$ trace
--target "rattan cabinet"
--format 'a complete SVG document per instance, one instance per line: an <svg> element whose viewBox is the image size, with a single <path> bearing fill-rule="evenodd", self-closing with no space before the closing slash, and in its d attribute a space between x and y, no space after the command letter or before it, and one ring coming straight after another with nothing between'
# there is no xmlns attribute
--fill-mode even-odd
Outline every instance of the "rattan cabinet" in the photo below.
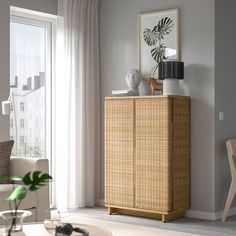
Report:
<svg viewBox="0 0 236 236"><path fill-rule="evenodd" d="M175 219L184 216L186 210L189 206L189 164L190 142L189 132L190 120L190 98L185 96L143 96L138 97L109 97L105 98L105 204L110 214L116 212L157 218L161 218L163 222L171 219Z"/></svg>

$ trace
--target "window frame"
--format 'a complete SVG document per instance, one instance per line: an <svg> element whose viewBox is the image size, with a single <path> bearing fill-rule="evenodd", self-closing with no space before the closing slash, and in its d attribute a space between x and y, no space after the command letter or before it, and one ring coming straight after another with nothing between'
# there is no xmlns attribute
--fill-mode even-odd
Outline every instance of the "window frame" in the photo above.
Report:
<svg viewBox="0 0 236 236"><path fill-rule="evenodd" d="M55 47L57 16L51 14L39 12L27 9L20 8L12 6L10 6L10 22L15 22L37 26L45 27L47 29L46 42L46 55L45 74L49 75L50 79L45 79L45 91L46 89L45 98L45 114L46 120L45 129L46 143L45 141L46 158L49 159L49 173L53 176L55 175L54 160L55 160L54 156L53 143L52 138L53 140L53 125L52 121L54 116L53 105L52 107L53 102L54 94L53 86L55 78ZM54 193L52 184L50 184L50 201L52 208L54 205L54 198L53 193Z"/></svg>

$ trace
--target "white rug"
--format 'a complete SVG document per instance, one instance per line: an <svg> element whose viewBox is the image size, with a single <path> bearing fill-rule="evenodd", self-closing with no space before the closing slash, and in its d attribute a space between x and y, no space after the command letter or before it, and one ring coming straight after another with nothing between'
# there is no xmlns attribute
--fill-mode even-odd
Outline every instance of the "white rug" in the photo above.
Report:
<svg viewBox="0 0 236 236"><path fill-rule="evenodd" d="M114 222L102 220L93 219L84 217L80 217L68 216L67 217L63 217L62 221L68 223L77 223L81 224L94 225L106 229L112 233L112 236L191 236L189 235L194 236L207 235L202 232L200 234L188 233L177 231L173 231L164 229L160 229L149 227L142 226L131 224Z"/></svg>

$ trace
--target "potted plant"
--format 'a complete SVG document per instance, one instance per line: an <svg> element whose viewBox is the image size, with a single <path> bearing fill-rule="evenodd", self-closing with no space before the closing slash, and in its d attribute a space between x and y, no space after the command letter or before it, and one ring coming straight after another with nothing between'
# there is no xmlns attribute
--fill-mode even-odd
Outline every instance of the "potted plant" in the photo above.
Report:
<svg viewBox="0 0 236 236"><path fill-rule="evenodd" d="M20 211L19 208L22 201L27 195L28 191L32 192L36 191L40 188L48 183L52 178L51 176L46 173L43 173L39 171L31 171L33 172L29 172L25 175L23 177L15 176L8 178L12 181L13 189L11 193L7 199L6 199L9 203L9 211L5 211L0 213L0 216L2 216L6 223L6 232L8 236L11 236L11 233L15 231L22 231L22 227L21 226L23 218L32 214L28 214L30 213L26 211ZM6 178L2 176L0 176L0 181L5 180ZM19 227L15 227L19 223ZM20 183L17 186L16 183Z"/></svg>
<svg viewBox="0 0 236 236"><path fill-rule="evenodd" d="M163 42L163 38L164 39L166 35L170 34L174 25L173 20L168 17L165 17L158 21L158 22L152 29L148 28L145 28L143 32L143 36L144 40L149 47L151 47L151 56L155 62L155 64L153 68L152 68L150 72L150 76L148 79L148 84L150 84L152 91L157 90L162 90L162 84L154 81L155 79L155 74L160 62L167 59L168 57L166 50L166 46Z"/></svg>

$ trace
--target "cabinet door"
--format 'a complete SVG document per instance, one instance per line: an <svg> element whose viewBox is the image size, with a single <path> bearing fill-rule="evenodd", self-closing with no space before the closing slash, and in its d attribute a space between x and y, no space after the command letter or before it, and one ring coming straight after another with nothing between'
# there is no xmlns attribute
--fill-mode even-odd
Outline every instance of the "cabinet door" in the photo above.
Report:
<svg viewBox="0 0 236 236"><path fill-rule="evenodd" d="M134 173L133 168L134 146L134 99L107 99L105 102L105 205L113 205L130 207L134 207Z"/></svg>
<svg viewBox="0 0 236 236"><path fill-rule="evenodd" d="M171 105L171 98L151 98L149 99L138 99L136 102L136 147L135 170L135 183L136 187L135 192L135 207L142 209L147 209L159 211L170 211L172 208L172 179L171 173L172 163L171 161L172 127L171 114L172 116Z"/></svg>

